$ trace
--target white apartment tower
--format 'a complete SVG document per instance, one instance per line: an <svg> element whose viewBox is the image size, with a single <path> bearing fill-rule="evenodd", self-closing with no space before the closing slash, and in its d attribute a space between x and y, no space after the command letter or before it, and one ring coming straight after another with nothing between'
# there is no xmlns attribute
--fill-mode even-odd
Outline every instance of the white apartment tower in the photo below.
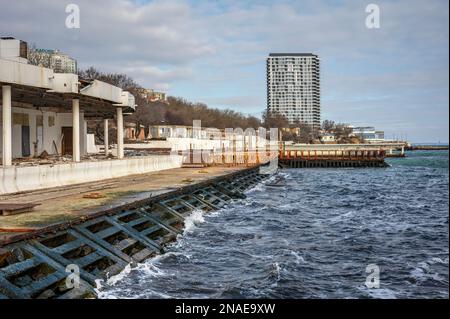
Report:
<svg viewBox="0 0 450 319"><path fill-rule="evenodd" d="M320 61L317 55L310 53L270 53L267 62L267 103L268 111L280 113L286 116L290 123L296 123L297 121L317 127L321 125L320 94Z"/></svg>
<svg viewBox="0 0 450 319"><path fill-rule="evenodd" d="M53 69L57 73L77 73L77 61L66 54L63 53L58 50L48 49L34 49L29 52L28 57L30 64L37 65Z"/></svg>

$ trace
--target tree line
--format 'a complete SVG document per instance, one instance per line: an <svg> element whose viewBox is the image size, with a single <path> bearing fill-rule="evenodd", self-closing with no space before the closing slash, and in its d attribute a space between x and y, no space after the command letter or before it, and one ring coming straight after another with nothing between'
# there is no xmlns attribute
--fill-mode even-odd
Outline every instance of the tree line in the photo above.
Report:
<svg viewBox="0 0 450 319"><path fill-rule="evenodd" d="M222 109L210 108L206 104L198 102L194 103L180 97L175 97L169 96L166 102L161 101L151 102L141 95L144 88L127 75L118 73L103 73L93 67L89 68L78 72L81 78L90 79L96 79L119 87L130 92L135 96L137 108L133 114L126 116L126 121L135 123L137 127L143 126L147 128L151 125L159 125L163 124L192 126L193 120L201 120L203 127L212 127L221 129L238 127L245 128L257 128L264 125L259 118L229 109Z"/></svg>
<svg viewBox="0 0 450 319"><path fill-rule="evenodd" d="M202 127L212 127L220 129L231 128L254 128L265 127L266 129L277 128L282 131L282 140L289 140L299 143L309 143L318 141L319 131L333 133L340 142L348 142L351 131L343 124L338 124L331 121L325 120L320 128L315 128L298 120L291 124L283 114L275 112L264 112L261 119L229 109L210 108L206 104L199 102L194 103L180 97L169 96L167 101L161 101L151 102L142 95L143 87L126 74L118 73L104 73L92 67L85 70L78 70L79 77L87 79L96 79L119 87L132 93L135 97L137 106L135 112L125 117L125 121L134 123L137 128L144 126L147 137L150 125L182 125L191 126L194 120L201 120ZM100 140L102 141L103 123L95 123L96 127L91 129ZM111 131L110 141L115 141L114 131ZM137 135L140 130L136 130Z"/></svg>

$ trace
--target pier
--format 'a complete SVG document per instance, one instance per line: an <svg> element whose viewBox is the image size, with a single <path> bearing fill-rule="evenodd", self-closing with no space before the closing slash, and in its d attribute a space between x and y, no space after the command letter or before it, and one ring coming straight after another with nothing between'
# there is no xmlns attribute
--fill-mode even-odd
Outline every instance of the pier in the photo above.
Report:
<svg viewBox="0 0 450 319"><path fill-rule="evenodd" d="M385 167L389 165L385 161L387 154L384 149L375 147L371 145L291 145L285 146L280 150L279 157L279 164L281 167L298 168L334 168L357 167Z"/></svg>
<svg viewBox="0 0 450 319"><path fill-rule="evenodd" d="M446 150L450 149L448 145L414 145L407 148L407 150L413 151L420 150L435 151Z"/></svg>

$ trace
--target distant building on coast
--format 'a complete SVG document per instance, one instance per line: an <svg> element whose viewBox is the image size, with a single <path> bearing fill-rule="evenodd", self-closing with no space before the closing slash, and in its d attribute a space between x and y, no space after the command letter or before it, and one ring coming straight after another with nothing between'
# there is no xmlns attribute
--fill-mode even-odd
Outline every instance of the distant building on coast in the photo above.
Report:
<svg viewBox="0 0 450 319"><path fill-rule="evenodd" d="M361 139L366 142L376 142L383 141L385 140L384 131L380 131L375 129L376 128L371 126L363 127L358 127L348 126L353 129L352 130L352 134L355 136L359 137Z"/></svg>
<svg viewBox="0 0 450 319"><path fill-rule="evenodd" d="M58 50L48 49L34 49L29 51L28 57L30 64L41 66L48 68L53 69L55 73L70 73L77 74L77 61L69 56L70 55L65 54Z"/></svg>
<svg viewBox="0 0 450 319"><path fill-rule="evenodd" d="M320 141L325 144L332 143L336 143L336 139L335 134L329 133L325 133L320 136Z"/></svg>
<svg viewBox="0 0 450 319"><path fill-rule="evenodd" d="M163 102L167 102L167 94L164 92L156 91L152 89L141 89L140 92L141 96L145 99L150 102L159 102L157 101Z"/></svg>
<svg viewBox="0 0 450 319"><path fill-rule="evenodd" d="M77 74L77 61L68 55L63 53L58 50L46 49L30 49L25 41L19 40L12 37L0 37L0 55L2 59L39 66L51 69L56 73L68 73Z"/></svg>
<svg viewBox="0 0 450 319"><path fill-rule="evenodd" d="M317 55L310 53L271 53L267 59L267 108L269 112L275 112L285 115L291 124L299 121L303 123L319 128L321 123L320 82L320 61Z"/></svg>

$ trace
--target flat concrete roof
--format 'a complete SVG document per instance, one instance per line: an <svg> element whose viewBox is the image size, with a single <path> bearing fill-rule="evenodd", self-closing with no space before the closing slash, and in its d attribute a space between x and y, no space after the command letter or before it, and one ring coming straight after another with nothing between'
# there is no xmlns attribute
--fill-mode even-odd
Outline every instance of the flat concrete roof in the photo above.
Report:
<svg viewBox="0 0 450 319"><path fill-rule="evenodd" d="M116 107L122 107L128 112L134 110L135 104L134 96L118 87L102 81L96 80L85 80L81 79L75 74L56 73L51 69L10 60L0 59L0 86L7 85L12 87L12 101L31 105L35 107L60 108L71 110L73 99L80 99L80 108L89 116L102 116L106 113L114 115L116 111Z"/></svg>

